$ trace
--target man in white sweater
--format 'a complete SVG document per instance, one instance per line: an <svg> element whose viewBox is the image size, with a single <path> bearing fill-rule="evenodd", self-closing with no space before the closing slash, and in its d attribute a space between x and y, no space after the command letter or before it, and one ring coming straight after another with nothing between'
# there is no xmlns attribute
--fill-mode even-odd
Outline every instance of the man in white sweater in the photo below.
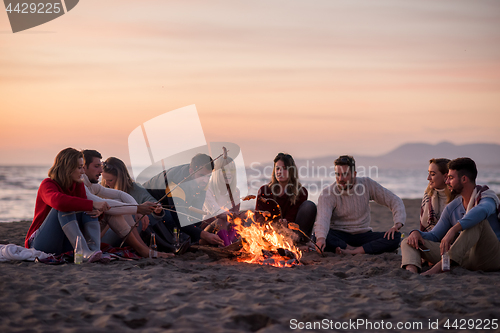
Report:
<svg viewBox="0 0 500 333"><path fill-rule="evenodd" d="M102 235L106 231L108 225L120 238L124 238L135 224L133 215L140 219L144 214L143 222L148 223L147 215L153 212L157 205L156 203L148 202L138 205L134 198L125 192L104 187L98 183L100 177L103 169L101 161L102 155L98 152L94 150L83 150L85 174L83 178L86 189L87 198L97 201L106 201L111 208L106 212L101 220ZM136 228L134 228L128 237L126 243L134 248L141 257L149 257L149 248L142 240ZM159 257L169 257L171 254L159 253Z"/></svg>
<svg viewBox="0 0 500 333"><path fill-rule="evenodd" d="M373 180L367 177L356 178L355 161L352 156L344 155L334 160L335 168L336 182L324 189L319 197L317 218L314 227L317 244L322 250L344 254L377 254L394 251L398 248L400 241L400 235L399 231L404 224L406 217L405 207L401 199L391 192ZM369 203L370 199L391 209L393 216L394 226L386 232L373 232L370 226L370 212Z"/></svg>

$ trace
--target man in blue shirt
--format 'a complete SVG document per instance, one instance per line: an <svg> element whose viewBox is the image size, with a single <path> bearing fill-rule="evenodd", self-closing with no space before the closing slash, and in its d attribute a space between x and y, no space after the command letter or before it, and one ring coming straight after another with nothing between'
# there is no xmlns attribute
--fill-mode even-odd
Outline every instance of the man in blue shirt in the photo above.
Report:
<svg viewBox="0 0 500 333"><path fill-rule="evenodd" d="M452 265L459 265L467 269L474 270L492 271L500 269L500 232L499 211L500 201L497 195L486 186L476 186L477 169L474 161L469 158L458 158L449 162L449 171L446 183L449 189L458 196L446 206L436 226L429 232L422 232L418 230L412 230L408 238L401 243L402 259L402 267L417 274L421 269L421 257L435 265L429 270L422 275L429 275L442 272L441 255L448 252Z"/></svg>

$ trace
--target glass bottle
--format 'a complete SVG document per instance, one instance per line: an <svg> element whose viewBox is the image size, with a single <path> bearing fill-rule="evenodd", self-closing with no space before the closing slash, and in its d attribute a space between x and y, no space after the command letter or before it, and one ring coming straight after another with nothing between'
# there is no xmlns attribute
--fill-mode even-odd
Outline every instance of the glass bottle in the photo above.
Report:
<svg viewBox="0 0 500 333"><path fill-rule="evenodd" d="M77 264L82 264L83 260L83 249L82 240L81 236L77 236L76 241L74 252L74 263Z"/></svg>
<svg viewBox="0 0 500 333"><path fill-rule="evenodd" d="M150 240L149 253L149 257L152 258L157 258L158 256L157 252L157 248L155 234L153 233L152 232Z"/></svg>
<svg viewBox="0 0 500 333"><path fill-rule="evenodd" d="M442 256L442 271L449 271L450 269L450 258L447 252L445 252Z"/></svg>

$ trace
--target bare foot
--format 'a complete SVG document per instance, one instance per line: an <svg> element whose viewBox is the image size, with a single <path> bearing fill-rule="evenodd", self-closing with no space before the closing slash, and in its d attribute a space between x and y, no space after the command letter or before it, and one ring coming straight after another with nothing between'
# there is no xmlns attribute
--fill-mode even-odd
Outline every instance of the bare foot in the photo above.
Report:
<svg viewBox="0 0 500 333"><path fill-rule="evenodd" d="M353 255L358 254L365 254L364 248L362 247L352 247L348 245L346 248L347 249L342 249L339 247L336 248L336 253L339 254L349 254Z"/></svg>
<svg viewBox="0 0 500 333"><path fill-rule="evenodd" d="M170 253L158 252L158 258L172 258L176 256L172 253Z"/></svg>
<svg viewBox="0 0 500 333"><path fill-rule="evenodd" d="M406 270L411 272L413 273L417 273L418 275L418 268L414 265L407 265L406 268Z"/></svg>
<svg viewBox="0 0 500 333"><path fill-rule="evenodd" d="M432 268L423 273L420 274L424 276L428 275L432 275L442 273L444 273L444 271L442 271L442 265L440 260L438 263L434 264Z"/></svg>

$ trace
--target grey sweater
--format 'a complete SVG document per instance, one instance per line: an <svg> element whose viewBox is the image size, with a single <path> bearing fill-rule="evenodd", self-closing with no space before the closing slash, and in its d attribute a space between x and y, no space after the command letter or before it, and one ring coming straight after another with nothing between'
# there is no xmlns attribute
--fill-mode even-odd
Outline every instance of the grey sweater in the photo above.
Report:
<svg viewBox="0 0 500 333"><path fill-rule="evenodd" d="M387 207L392 210L394 224L399 223L404 224L406 217L405 207L401 199L390 191L368 177L357 177L354 186L349 190L342 190L338 187L336 182L329 186L323 189L318 201L318 208L317 219L314 226L315 234L317 238L326 238L329 229L337 230L347 232L353 234L366 232L373 230L370 226L370 214L369 201L373 200L378 203Z"/></svg>

